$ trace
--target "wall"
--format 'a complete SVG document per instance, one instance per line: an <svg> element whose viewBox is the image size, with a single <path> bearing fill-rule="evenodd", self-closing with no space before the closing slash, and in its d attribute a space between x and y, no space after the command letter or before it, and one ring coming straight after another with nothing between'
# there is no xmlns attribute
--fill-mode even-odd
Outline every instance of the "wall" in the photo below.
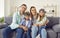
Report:
<svg viewBox="0 0 60 38"><path fill-rule="evenodd" d="M5 3L6 4L5 7L5 14L6 12L5 16L8 16L6 14L10 15L8 14L10 13L14 13L15 12L17 7L18 7L22 4L24 3L27 4L28 10L28 12L31 6L35 6L37 9L38 11L41 7L42 8L47 5L57 5L57 15L55 16L60 17L59 13L60 15L60 10L59 12L60 8L60 3L59 5L60 1L60 0L17 0L19 1L15 0L6 0Z"/></svg>
<svg viewBox="0 0 60 38"><path fill-rule="evenodd" d="M3 17L4 17L4 0L0 0L0 18Z"/></svg>
<svg viewBox="0 0 60 38"><path fill-rule="evenodd" d="M10 0L4 0L4 12L5 16L8 16L10 13Z"/></svg>

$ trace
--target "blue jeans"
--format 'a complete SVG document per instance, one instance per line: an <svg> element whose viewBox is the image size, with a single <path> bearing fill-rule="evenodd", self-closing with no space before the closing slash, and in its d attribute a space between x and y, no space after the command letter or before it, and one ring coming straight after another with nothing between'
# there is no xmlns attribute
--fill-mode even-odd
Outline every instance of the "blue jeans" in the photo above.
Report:
<svg viewBox="0 0 60 38"><path fill-rule="evenodd" d="M41 36L41 38L47 38L47 33L45 29L45 26L38 27L36 26L32 26L32 38L36 38L38 32Z"/></svg>
<svg viewBox="0 0 60 38"><path fill-rule="evenodd" d="M27 29L29 30L25 33L24 32L23 38L31 38L31 29Z"/></svg>
<svg viewBox="0 0 60 38"><path fill-rule="evenodd" d="M13 30L9 27L8 27L4 29L3 32L3 38L11 38L10 34L12 34L15 30L16 32L16 38L22 38L22 37L24 30L20 28L15 29Z"/></svg>
<svg viewBox="0 0 60 38"><path fill-rule="evenodd" d="M4 29L3 32L3 38L11 38L10 34L11 36L13 32L16 31L16 38L24 38L22 37L26 38L22 35L24 35L24 30L22 28L18 28L13 30L9 27L8 27ZM32 31L29 29L26 34L27 34L27 38L31 38L30 32Z"/></svg>

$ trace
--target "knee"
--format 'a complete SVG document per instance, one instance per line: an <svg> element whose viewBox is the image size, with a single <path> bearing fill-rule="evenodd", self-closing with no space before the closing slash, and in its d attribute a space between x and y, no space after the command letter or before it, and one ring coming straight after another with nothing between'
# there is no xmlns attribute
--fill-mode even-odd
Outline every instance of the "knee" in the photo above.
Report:
<svg viewBox="0 0 60 38"><path fill-rule="evenodd" d="M42 29L41 32L46 32L46 29Z"/></svg>
<svg viewBox="0 0 60 38"><path fill-rule="evenodd" d="M25 31L21 28L18 28L17 31L17 33L23 32Z"/></svg>
<svg viewBox="0 0 60 38"><path fill-rule="evenodd" d="M36 26L32 26L32 31L34 31L38 30L38 27Z"/></svg>
<svg viewBox="0 0 60 38"><path fill-rule="evenodd" d="M46 34L46 32L47 34L46 29L42 29L41 32L42 34Z"/></svg>
<svg viewBox="0 0 60 38"><path fill-rule="evenodd" d="M4 36L7 32L7 30L5 29L3 29L3 32L2 32Z"/></svg>

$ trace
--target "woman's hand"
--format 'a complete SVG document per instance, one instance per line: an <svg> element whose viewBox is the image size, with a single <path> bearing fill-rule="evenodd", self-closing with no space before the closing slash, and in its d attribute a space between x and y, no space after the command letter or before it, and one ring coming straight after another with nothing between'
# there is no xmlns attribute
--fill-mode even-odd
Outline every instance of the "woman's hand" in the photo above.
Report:
<svg viewBox="0 0 60 38"><path fill-rule="evenodd" d="M39 26L39 24L32 24L35 26Z"/></svg>
<svg viewBox="0 0 60 38"><path fill-rule="evenodd" d="M40 27L43 25L39 24L39 28Z"/></svg>

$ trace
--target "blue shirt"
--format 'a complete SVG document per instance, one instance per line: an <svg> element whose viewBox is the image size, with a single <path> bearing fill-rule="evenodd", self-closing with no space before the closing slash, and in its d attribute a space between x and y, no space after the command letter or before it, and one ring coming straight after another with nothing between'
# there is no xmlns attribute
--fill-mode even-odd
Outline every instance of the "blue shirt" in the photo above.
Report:
<svg viewBox="0 0 60 38"><path fill-rule="evenodd" d="M25 17L21 22L20 24L28 27L29 28L31 28L32 24L32 21L31 20L27 20L28 23L26 25L26 22Z"/></svg>

